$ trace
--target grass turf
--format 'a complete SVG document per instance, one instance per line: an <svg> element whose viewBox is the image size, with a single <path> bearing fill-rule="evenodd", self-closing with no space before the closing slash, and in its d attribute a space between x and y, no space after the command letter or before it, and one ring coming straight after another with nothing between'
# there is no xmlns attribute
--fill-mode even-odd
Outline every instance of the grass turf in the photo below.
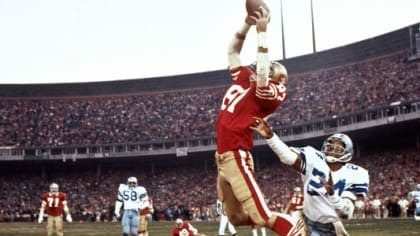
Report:
<svg viewBox="0 0 420 236"><path fill-rule="evenodd" d="M420 221L415 221L412 218L408 219L381 219L351 220L344 223L351 236L409 236L420 235ZM64 226L64 236L109 236L122 235L122 232L120 223L73 223L69 224L67 222ZM46 223L44 222L41 226L33 223L0 223L0 236L13 236L18 235L37 236L46 235ZM149 226L149 236L170 236L172 227L174 226L174 222L151 222ZM208 236L216 236L218 231L218 222L191 222L195 227L199 229L199 232L204 233ZM239 236L252 236L250 227L246 226L237 227ZM277 235L267 229L267 236L274 236ZM226 229L226 236L230 235Z"/></svg>

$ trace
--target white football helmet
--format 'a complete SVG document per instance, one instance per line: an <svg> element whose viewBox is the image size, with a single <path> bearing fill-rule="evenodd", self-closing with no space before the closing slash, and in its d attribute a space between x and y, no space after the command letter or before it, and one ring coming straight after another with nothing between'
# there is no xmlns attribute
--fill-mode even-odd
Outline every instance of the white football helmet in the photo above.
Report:
<svg viewBox="0 0 420 236"><path fill-rule="evenodd" d="M177 218L175 221L175 224L177 228L181 228L183 224L183 220L181 218Z"/></svg>
<svg viewBox="0 0 420 236"><path fill-rule="evenodd" d="M352 159L353 151L353 145L352 141L346 134L340 133L336 133L327 138L324 142L321 150L324 154L326 158L327 162L332 163L336 162L340 162L344 163L348 162ZM338 145L333 143L333 141L337 141L341 142L342 145Z"/></svg>
<svg viewBox="0 0 420 236"><path fill-rule="evenodd" d="M49 187L50 191L50 193L55 194L57 194L59 191L59 185L53 182L54 183L51 183Z"/></svg>
<svg viewBox="0 0 420 236"><path fill-rule="evenodd" d="M277 62L273 61L272 60L270 67L270 69L269 76L271 80L276 81L283 82L284 85L287 85L288 81L288 73L285 67L281 64ZM280 80L283 78L283 81Z"/></svg>
<svg viewBox="0 0 420 236"><path fill-rule="evenodd" d="M135 177L129 177L127 181L128 186L131 187L136 187L137 185L137 178Z"/></svg>
<svg viewBox="0 0 420 236"><path fill-rule="evenodd" d="M294 192L299 193L301 192L301 188L299 187L295 187L293 190Z"/></svg>

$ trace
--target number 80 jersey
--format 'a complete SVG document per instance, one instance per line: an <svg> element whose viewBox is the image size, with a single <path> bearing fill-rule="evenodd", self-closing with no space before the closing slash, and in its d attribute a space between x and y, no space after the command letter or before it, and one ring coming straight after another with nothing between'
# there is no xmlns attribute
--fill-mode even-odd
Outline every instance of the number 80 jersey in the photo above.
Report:
<svg viewBox="0 0 420 236"><path fill-rule="evenodd" d="M148 195L146 190L143 186L130 187L126 184L120 184L118 191L118 197L117 197L119 201L123 202L124 208L124 210L135 210L139 211L144 208L148 206Z"/></svg>

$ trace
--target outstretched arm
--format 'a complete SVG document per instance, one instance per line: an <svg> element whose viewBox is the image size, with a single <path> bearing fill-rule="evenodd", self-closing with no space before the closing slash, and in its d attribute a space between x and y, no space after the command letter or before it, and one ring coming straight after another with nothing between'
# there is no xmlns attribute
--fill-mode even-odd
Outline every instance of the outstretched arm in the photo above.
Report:
<svg viewBox="0 0 420 236"><path fill-rule="evenodd" d="M267 27L269 19L269 15L265 8L260 7L260 11L255 12L256 17L252 16L251 15L251 19L255 20L256 24L256 28L258 37L257 63L257 87L263 87L268 85L268 80L270 68L270 61L268 53L268 46L266 36Z"/></svg>
<svg viewBox="0 0 420 236"><path fill-rule="evenodd" d="M245 21L243 24L235 34L230 43L228 49L228 55L229 69L237 68L238 67L242 65L242 63L240 57L240 53L242 49L244 41L249 30L252 24L252 19L251 21L250 17L246 17Z"/></svg>
<svg viewBox="0 0 420 236"><path fill-rule="evenodd" d="M266 121L258 117L254 117L255 123L249 127L252 130L257 132L266 139L267 143L270 147L276 154L279 158L282 163L292 166L295 170L299 171L301 164L301 156L293 151L282 141L279 138L272 130L268 125Z"/></svg>
<svg viewBox="0 0 420 236"><path fill-rule="evenodd" d="M192 235L197 235L198 233L198 229L194 227L189 223L188 224L188 230L192 232L194 234Z"/></svg>

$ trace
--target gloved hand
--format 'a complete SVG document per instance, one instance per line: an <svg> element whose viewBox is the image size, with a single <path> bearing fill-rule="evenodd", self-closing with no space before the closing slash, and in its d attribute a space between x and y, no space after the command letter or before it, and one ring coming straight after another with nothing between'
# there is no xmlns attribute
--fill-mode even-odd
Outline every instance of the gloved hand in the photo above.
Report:
<svg viewBox="0 0 420 236"><path fill-rule="evenodd" d="M72 218L70 214L69 213L66 217L66 221L70 223L72 222Z"/></svg>
<svg viewBox="0 0 420 236"><path fill-rule="evenodd" d="M118 212L114 212L114 214L118 220L120 217L120 213Z"/></svg>

